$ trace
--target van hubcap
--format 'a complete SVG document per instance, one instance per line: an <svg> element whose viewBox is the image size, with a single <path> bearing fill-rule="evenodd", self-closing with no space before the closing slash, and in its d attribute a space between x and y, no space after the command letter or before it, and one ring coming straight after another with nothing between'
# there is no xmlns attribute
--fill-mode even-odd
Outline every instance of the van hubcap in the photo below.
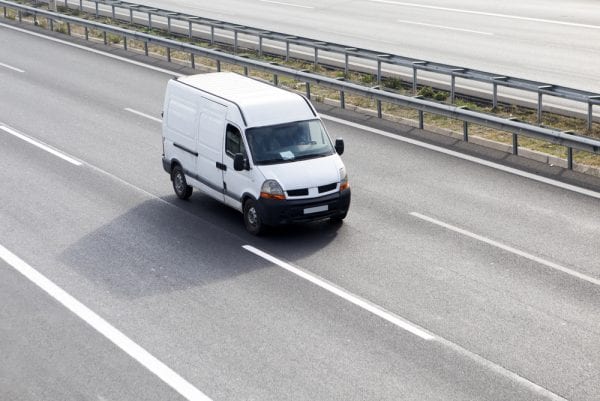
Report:
<svg viewBox="0 0 600 401"><path fill-rule="evenodd" d="M248 211L247 216L248 221L250 225L255 226L256 226L258 222L258 218L256 210L254 207L250 207Z"/></svg>
<svg viewBox="0 0 600 401"><path fill-rule="evenodd" d="M175 176L174 178L176 190L180 193L182 193L184 190L184 184L182 175L179 171Z"/></svg>

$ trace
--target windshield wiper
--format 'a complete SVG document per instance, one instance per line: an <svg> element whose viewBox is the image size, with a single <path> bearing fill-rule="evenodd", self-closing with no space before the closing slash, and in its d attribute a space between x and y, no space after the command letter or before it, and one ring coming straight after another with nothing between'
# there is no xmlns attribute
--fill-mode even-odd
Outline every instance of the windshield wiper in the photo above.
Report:
<svg viewBox="0 0 600 401"><path fill-rule="evenodd" d="M262 160L257 163L259 165L277 164L280 163L294 161L294 159L286 160L287 159L278 158L276 159L272 159Z"/></svg>

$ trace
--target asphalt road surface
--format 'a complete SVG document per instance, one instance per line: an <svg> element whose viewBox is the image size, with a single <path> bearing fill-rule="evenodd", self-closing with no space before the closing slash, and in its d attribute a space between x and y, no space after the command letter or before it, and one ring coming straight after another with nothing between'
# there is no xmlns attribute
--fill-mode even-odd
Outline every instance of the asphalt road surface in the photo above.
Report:
<svg viewBox="0 0 600 401"><path fill-rule="evenodd" d="M161 164L160 114L166 81L174 74L31 35L0 24L0 367L0 399L15 400L374 400L600 400L600 193L597 186L581 190L535 173L512 170L502 156L490 164L464 145L466 154L409 138L430 136L409 127L391 127L405 136L382 135L368 119L358 126L327 115L325 121L332 137L344 136L353 197L350 214L343 224L318 223L279 228L258 239L245 232L240 214L196 192L188 202L177 200Z"/></svg>
<svg viewBox="0 0 600 401"><path fill-rule="evenodd" d="M328 0L287 0L283 1L253 0L190 1L186 0L141 0L136 3L218 19L239 24L353 46L433 61L596 92L600 92L600 77L597 66L600 55L600 5L596 0L558 1L529 0L517 1L429 0L425 2L409 2L393 0L358 0L350 1Z"/></svg>

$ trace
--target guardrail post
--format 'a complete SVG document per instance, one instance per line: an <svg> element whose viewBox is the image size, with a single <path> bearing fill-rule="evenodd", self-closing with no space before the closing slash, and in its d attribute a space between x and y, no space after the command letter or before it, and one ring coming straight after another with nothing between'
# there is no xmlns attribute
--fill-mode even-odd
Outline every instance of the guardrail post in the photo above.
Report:
<svg viewBox="0 0 600 401"><path fill-rule="evenodd" d="M573 170L573 149L572 147L568 147L567 150L567 166L569 170Z"/></svg>
<svg viewBox="0 0 600 401"><path fill-rule="evenodd" d="M314 69L317 70L318 66L318 49L316 46L314 49Z"/></svg>
<svg viewBox="0 0 600 401"><path fill-rule="evenodd" d="M152 26L152 15L150 11L148 11L148 27L150 31L153 29Z"/></svg>
<svg viewBox="0 0 600 401"><path fill-rule="evenodd" d="M190 53L191 68L194 69L195 69L195 55L194 53Z"/></svg>
<svg viewBox="0 0 600 401"><path fill-rule="evenodd" d="M275 87L277 87L279 85L278 76L279 75L275 74L273 76L273 82Z"/></svg>
<svg viewBox="0 0 600 401"><path fill-rule="evenodd" d="M128 47L127 44L127 37L125 36L123 36L123 47L126 52Z"/></svg>
<svg viewBox="0 0 600 401"><path fill-rule="evenodd" d="M288 61L289 61L290 49L290 45L289 40L286 40L286 51L285 60Z"/></svg>
<svg viewBox="0 0 600 401"><path fill-rule="evenodd" d="M111 16L114 21L116 18L115 10L115 6L113 3L111 6Z"/></svg>
<svg viewBox="0 0 600 401"><path fill-rule="evenodd" d="M466 142L470 141L469 140L468 126L468 122L467 121L463 121L463 140Z"/></svg>
<svg viewBox="0 0 600 401"><path fill-rule="evenodd" d="M259 57L262 57L263 55L263 51L262 47L263 43L263 39L262 35L259 35Z"/></svg>
<svg viewBox="0 0 600 401"><path fill-rule="evenodd" d="M234 30L234 54L237 54L238 52L238 31L236 30Z"/></svg>
<svg viewBox="0 0 600 401"><path fill-rule="evenodd" d="M413 64L413 81L412 86L413 94L416 94L417 92L417 69Z"/></svg>
<svg viewBox="0 0 600 401"><path fill-rule="evenodd" d="M592 101L600 99L600 96L590 96L588 99L588 110L587 125L587 129L591 131L593 127L593 105L594 105Z"/></svg>
<svg viewBox="0 0 600 401"><path fill-rule="evenodd" d="M450 96L452 105L455 101L455 84L456 78L454 74L452 74L451 77L451 94Z"/></svg>
<svg viewBox="0 0 600 401"><path fill-rule="evenodd" d="M3 8L3 12L4 18L7 18L7 8L5 5Z"/></svg>
<svg viewBox="0 0 600 401"><path fill-rule="evenodd" d="M53 31L54 29L53 24L53 20L52 18L48 18L48 19L50 23L50 31Z"/></svg>
<svg viewBox="0 0 600 401"><path fill-rule="evenodd" d="M348 53L345 53L345 59L344 76L347 77L348 77L349 73L349 57Z"/></svg>
<svg viewBox="0 0 600 401"><path fill-rule="evenodd" d="M498 87L497 83L494 82L493 85L493 110L496 110L498 105Z"/></svg>
<svg viewBox="0 0 600 401"><path fill-rule="evenodd" d="M514 155L518 155L518 134L514 133L512 135L512 154Z"/></svg>
<svg viewBox="0 0 600 401"><path fill-rule="evenodd" d="M218 72L222 71L221 70L221 62L220 60L216 60L217 73Z"/></svg>
<svg viewBox="0 0 600 401"><path fill-rule="evenodd" d="M83 11L83 0L80 0L79 3L79 11Z"/></svg>
<svg viewBox="0 0 600 401"><path fill-rule="evenodd" d="M377 85L381 85L381 60L377 60Z"/></svg>
<svg viewBox="0 0 600 401"><path fill-rule="evenodd" d="M189 29L189 39L193 39L193 25L192 21L188 21Z"/></svg>
<svg viewBox="0 0 600 401"><path fill-rule="evenodd" d="M308 82L306 82L306 96L310 101L311 96L310 87L310 83Z"/></svg>
<svg viewBox="0 0 600 401"><path fill-rule="evenodd" d="M18 17L19 23L22 23L22 13L20 9L18 12Z"/></svg>
<svg viewBox="0 0 600 401"><path fill-rule="evenodd" d="M105 31L103 31L103 37L104 45L107 45L108 43L107 36L107 32Z"/></svg>
<svg viewBox="0 0 600 401"><path fill-rule="evenodd" d="M89 40L89 31L87 26L85 26L84 29L85 35L85 39L86 41Z"/></svg>
<svg viewBox="0 0 600 401"><path fill-rule="evenodd" d="M543 98L543 90L547 90L552 88L552 86L550 85L545 85L543 86L539 86L538 89L538 103L537 116L538 122L537 120L538 125L541 125L542 121L542 117L543 101L542 96Z"/></svg>
<svg viewBox="0 0 600 401"><path fill-rule="evenodd" d="M99 6L97 0L95 3L95 18L99 18Z"/></svg>
<svg viewBox="0 0 600 401"><path fill-rule="evenodd" d="M215 29L214 25L211 25L211 42L210 40L211 45L214 45L215 41Z"/></svg>
<svg viewBox="0 0 600 401"><path fill-rule="evenodd" d="M413 94L416 94L417 92L417 66L426 64L426 62L422 61L412 62L413 72Z"/></svg>
<svg viewBox="0 0 600 401"><path fill-rule="evenodd" d="M170 47L166 47L166 51L167 61L170 62L171 62L171 51Z"/></svg>
<svg viewBox="0 0 600 401"><path fill-rule="evenodd" d="M148 56L149 54L148 46L148 42L146 41L144 41L144 48L145 56Z"/></svg>
<svg viewBox="0 0 600 401"><path fill-rule="evenodd" d="M541 124L542 120L542 99L543 95L542 92L538 92L538 96L537 115L537 121L538 125Z"/></svg>
<svg viewBox="0 0 600 401"><path fill-rule="evenodd" d="M340 92L340 107L341 109L345 109L345 93L343 89L340 89L339 94ZM345 77L339 77L335 79L339 81L344 81L345 79Z"/></svg>

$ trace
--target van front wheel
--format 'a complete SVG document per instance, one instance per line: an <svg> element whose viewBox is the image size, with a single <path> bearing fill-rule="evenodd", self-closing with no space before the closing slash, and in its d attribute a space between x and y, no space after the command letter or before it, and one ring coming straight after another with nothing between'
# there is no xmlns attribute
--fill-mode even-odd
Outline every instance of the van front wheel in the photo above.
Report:
<svg viewBox="0 0 600 401"><path fill-rule="evenodd" d="M260 215L256 207L256 202L252 199L247 199L244 204L243 211L244 221L247 231L254 235L260 235L264 230L264 226L261 219Z"/></svg>
<svg viewBox="0 0 600 401"><path fill-rule="evenodd" d="M171 175L173 186L174 191L178 198L185 200L189 198L192 195L193 189L191 186L187 185L187 183L182 167L177 164L173 169Z"/></svg>

